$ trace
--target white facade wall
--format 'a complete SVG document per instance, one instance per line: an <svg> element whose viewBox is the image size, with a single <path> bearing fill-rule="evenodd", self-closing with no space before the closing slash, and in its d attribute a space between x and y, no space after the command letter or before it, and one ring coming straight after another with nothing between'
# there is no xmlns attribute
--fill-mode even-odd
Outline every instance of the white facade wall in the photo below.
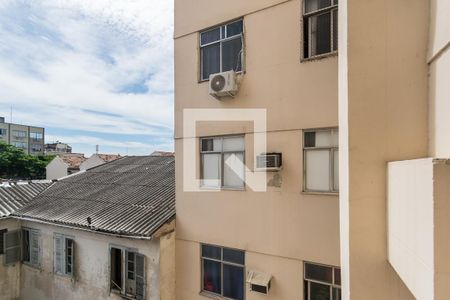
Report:
<svg viewBox="0 0 450 300"><path fill-rule="evenodd" d="M46 167L46 179L50 180L57 179L61 178L68 175L68 166L60 157L56 156Z"/></svg>
<svg viewBox="0 0 450 300"><path fill-rule="evenodd" d="M20 299L20 263L12 265L6 266L4 264L4 255L0 255L0 299ZM9 231L15 230L20 228L20 221L15 219L7 218L0 218L0 230L6 229Z"/></svg>
<svg viewBox="0 0 450 300"><path fill-rule="evenodd" d="M434 240L434 186L433 177L434 164L432 158L392 162L388 164L388 257L391 264L413 294L418 299L434 299L434 251L435 247Z"/></svg>
<svg viewBox="0 0 450 300"><path fill-rule="evenodd" d="M80 170L85 170L101 165L105 163L106 162L94 154L89 158L83 162L80 166Z"/></svg>
<svg viewBox="0 0 450 300"><path fill-rule="evenodd" d="M450 140L447 135L450 131L450 86L447 81L450 77L450 20L449 16L450 6L450 1L446 0L431 0L430 36L429 45L428 62L430 67L429 82L430 106L430 155L434 157L450 158Z"/></svg>

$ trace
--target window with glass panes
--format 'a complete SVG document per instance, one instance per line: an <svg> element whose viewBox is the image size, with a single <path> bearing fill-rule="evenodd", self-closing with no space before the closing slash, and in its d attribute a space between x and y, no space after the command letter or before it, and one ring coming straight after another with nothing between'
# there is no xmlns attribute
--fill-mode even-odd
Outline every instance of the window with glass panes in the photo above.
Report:
<svg viewBox="0 0 450 300"><path fill-rule="evenodd" d="M339 166L338 133L338 128L328 129L308 130L304 131L304 190L314 192L338 192L339 188Z"/></svg>
<svg viewBox="0 0 450 300"><path fill-rule="evenodd" d="M211 74L233 70L237 72L242 71L243 45L243 20L239 20L227 24L210 29L200 33L201 80L208 80Z"/></svg>
<svg viewBox="0 0 450 300"><path fill-rule="evenodd" d="M55 233L54 236L54 273L61 275L73 276L74 272L73 268L74 266L74 238L66 236L61 234Z"/></svg>
<svg viewBox="0 0 450 300"><path fill-rule="evenodd" d="M341 300L341 279L340 268L306 262L304 264L304 300Z"/></svg>
<svg viewBox="0 0 450 300"><path fill-rule="evenodd" d="M338 0L304 0L303 17L303 54L304 58L307 58L334 52L337 51L338 43Z"/></svg>
<svg viewBox="0 0 450 300"><path fill-rule="evenodd" d="M244 300L244 293L245 255L245 251L216 246L208 245L202 245L201 251L202 259L202 291L222 296L228 299L240 300Z"/></svg>
<svg viewBox="0 0 450 300"><path fill-rule="evenodd" d="M200 139L201 169L201 181L203 187L207 187L218 188L222 187L227 188L244 188L244 176L245 170L244 161L245 153L244 136L225 136L223 137L214 137L202 138Z"/></svg>

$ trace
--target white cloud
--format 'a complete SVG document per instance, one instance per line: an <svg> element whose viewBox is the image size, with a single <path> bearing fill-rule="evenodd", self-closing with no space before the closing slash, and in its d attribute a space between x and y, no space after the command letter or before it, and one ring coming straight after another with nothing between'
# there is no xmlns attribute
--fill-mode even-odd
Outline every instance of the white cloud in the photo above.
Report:
<svg viewBox="0 0 450 300"><path fill-rule="evenodd" d="M143 0L50 0L36 2L4 0L0 4L0 88L0 113L10 105L15 107L15 119L42 126L108 133L147 135L167 135L173 129L173 86L172 37L173 1ZM103 115L90 113L85 110L107 113Z"/></svg>

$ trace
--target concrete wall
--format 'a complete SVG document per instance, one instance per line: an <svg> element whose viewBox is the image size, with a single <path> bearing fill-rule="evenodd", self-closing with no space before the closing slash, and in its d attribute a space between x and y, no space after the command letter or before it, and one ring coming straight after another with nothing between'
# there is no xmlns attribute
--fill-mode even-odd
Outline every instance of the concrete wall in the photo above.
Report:
<svg viewBox="0 0 450 300"><path fill-rule="evenodd" d="M175 300L175 276L176 278L175 271L176 271L175 264L175 232L172 232L165 235L160 238L160 262L159 266L160 274L160 299L167 300Z"/></svg>
<svg viewBox="0 0 450 300"><path fill-rule="evenodd" d="M429 71L429 87L430 107L429 111L430 139L430 155L434 157L446 158L450 157L450 140L447 135L450 131L450 121L448 117L450 114L450 87L447 82L450 75L450 53L449 49L450 43L450 20L448 17L448 11L450 11L450 2L445 0L431 0L431 11L429 45L428 57Z"/></svg>
<svg viewBox="0 0 450 300"><path fill-rule="evenodd" d="M4 263L4 255L0 255L0 299L16 300L20 299L20 273L21 267L19 262L13 265L5 266ZM9 231L15 230L20 228L20 221L13 219L8 218L0 219L0 230L6 229Z"/></svg>
<svg viewBox="0 0 450 300"><path fill-rule="evenodd" d="M413 294L418 299L434 299L434 278L435 264L434 253L435 246L434 229L435 197L434 182L434 167L433 158L392 162L388 166L388 235L389 261Z"/></svg>
<svg viewBox="0 0 450 300"><path fill-rule="evenodd" d="M100 165L105 163L103 160L96 155L94 154L86 160L80 165L80 170L86 170Z"/></svg>
<svg viewBox="0 0 450 300"><path fill-rule="evenodd" d="M246 266L272 274L274 278L271 293L265 297L246 291L245 299L301 299L303 292L303 271L302 264L304 260L339 266L339 208L337 195L313 194L303 193L303 159L302 129L337 126L337 55L314 61L301 62L301 1L294 0L288 1L258 0L215 2L204 0L175 0L175 133L177 197L176 277L177 299L204 299L199 293L201 289L200 266L200 243L208 243L246 250ZM183 192L183 112L184 108L267 108L267 133L268 151L283 152L283 171L267 174L268 192L253 192L249 187L245 191ZM238 95L233 99L218 101L208 95L208 82L198 82L199 62L198 31L243 16L245 47L245 72ZM198 122L195 137L228 134L245 134L246 146L245 160L248 167L253 168L253 124L246 122Z"/></svg>
<svg viewBox="0 0 450 300"><path fill-rule="evenodd" d="M442 161L434 166L434 171L433 175L434 181L434 226L435 248L434 252L435 276L434 282L435 286L435 300L443 300L450 299L450 292L449 288L450 278L450 237L449 233L450 223L450 167L448 159L447 161Z"/></svg>
<svg viewBox="0 0 450 300"><path fill-rule="evenodd" d="M341 30L345 30L345 35L340 35L339 48L340 57L339 63L340 72L339 87L341 91L339 102L341 115L339 120L341 141L341 165L349 166L340 179L341 226L342 230L341 249L343 255L342 264L344 276L344 299L413 299L412 295L387 261L386 166L387 161L426 157L428 150L427 142L428 134L428 96L427 83L428 67L426 63L429 21L429 1L417 0L345 0L340 2L341 11L339 22Z"/></svg>
<svg viewBox="0 0 450 300"><path fill-rule="evenodd" d="M68 175L68 166L60 157L56 156L46 167L46 179L58 179Z"/></svg>
<svg viewBox="0 0 450 300"><path fill-rule="evenodd" d="M110 274L109 267L110 262L109 251L109 246L114 245L137 249L142 254L146 256L147 300L159 300L159 241L140 240L114 237L66 228L23 221L22 226L40 230L42 239L42 266L39 270L23 264L21 266L21 299L39 300L62 299L123 299L119 296L110 292L109 287ZM75 241L75 274L74 278L64 277L53 273L53 240L54 232L73 236Z"/></svg>

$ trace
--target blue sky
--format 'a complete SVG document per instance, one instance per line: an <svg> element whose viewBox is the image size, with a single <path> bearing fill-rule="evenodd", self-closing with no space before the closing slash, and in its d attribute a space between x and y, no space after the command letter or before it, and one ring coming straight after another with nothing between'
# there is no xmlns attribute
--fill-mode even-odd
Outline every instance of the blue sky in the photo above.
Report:
<svg viewBox="0 0 450 300"><path fill-rule="evenodd" d="M0 0L0 115L10 122L10 108L13 107L12 122L17 123L46 127L46 142L61 141L72 145L74 151L91 155L98 143L101 153L116 153L134 155L144 155L156 150L173 151L173 1L147 0L45 0L38 1L9 0Z"/></svg>

